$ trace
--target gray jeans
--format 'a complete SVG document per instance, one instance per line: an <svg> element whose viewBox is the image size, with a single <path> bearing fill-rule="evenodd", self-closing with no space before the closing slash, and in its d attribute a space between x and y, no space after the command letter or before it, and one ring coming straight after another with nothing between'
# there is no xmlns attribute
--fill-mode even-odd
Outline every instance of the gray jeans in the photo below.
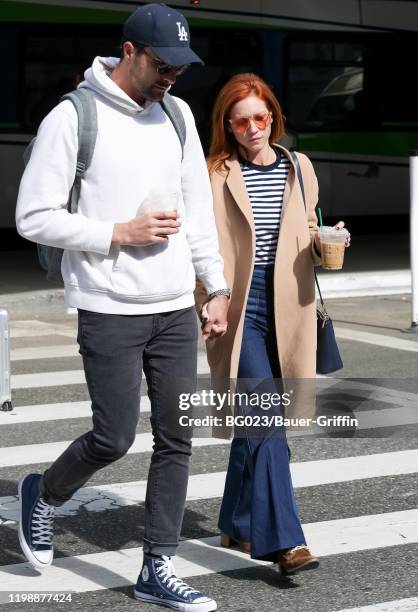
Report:
<svg viewBox="0 0 418 612"><path fill-rule="evenodd" d="M178 427L179 392L191 393L195 391L197 371L197 321L194 307L185 309L150 315L123 315L103 314L79 310L78 340L92 405L93 428L73 442L42 476L41 489L46 500L53 505L62 505L97 471L125 455L135 439L139 411L141 372L145 373L151 405L151 422L154 444L148 479L145 507L144 553L174 555L178 543L186 498L192 433L190 429Z"/></svg>

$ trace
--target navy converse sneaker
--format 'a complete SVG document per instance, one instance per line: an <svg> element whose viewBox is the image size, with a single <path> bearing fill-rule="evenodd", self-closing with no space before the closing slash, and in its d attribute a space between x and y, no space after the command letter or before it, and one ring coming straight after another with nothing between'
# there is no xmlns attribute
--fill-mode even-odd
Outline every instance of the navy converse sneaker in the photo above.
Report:
<svg viewBox="0 0 418 612"><path fill-rule="evenodd" d="M29 474L21 479L18 486L20 505L19 538L21 548L27 559L34 567L43 567L51 565L53 558L53 519L55 507L47 504L40 494L39 487L41 476L38 474Z"/></svg>
<svg viewBox="0 0 418 612"><path fill-rule="evenodd" d="M205 596L201 593L195 590L179 578L175 576L173 567L170 558L166 556L158 557L148 557L144 555L144 563L134 591L134 597L138 600L149 603L152 603L184 612L210 612L217 609L217 605L215 601Z"/></svg>

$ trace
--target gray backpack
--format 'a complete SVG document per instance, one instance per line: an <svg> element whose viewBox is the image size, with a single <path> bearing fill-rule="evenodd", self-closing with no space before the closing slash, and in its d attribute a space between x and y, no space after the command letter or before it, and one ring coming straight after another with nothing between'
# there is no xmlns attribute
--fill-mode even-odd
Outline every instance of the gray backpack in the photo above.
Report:
<svg viewBox="0 0 418 612"><path fill-rule="evenodd" d="M92 90L81 88L62 96L61 101L70 100L76 109L78 118L78 147L76 171L74 182L70 192L67 206L68 211L72 214L77 212L82 180L92 160L97 134L97 112L95 99ZM61 264L64 250L60 248L37 244L39 262L41 266L47 273L47 279L53 281L62 281ZM183 159L186 136L186 127L183 115L178 105L170 94L166 94L160 104L162 108L172 123L181 143ZM36 138L35 136L26 148L23 155L24 165L28 164Z"/></svg>

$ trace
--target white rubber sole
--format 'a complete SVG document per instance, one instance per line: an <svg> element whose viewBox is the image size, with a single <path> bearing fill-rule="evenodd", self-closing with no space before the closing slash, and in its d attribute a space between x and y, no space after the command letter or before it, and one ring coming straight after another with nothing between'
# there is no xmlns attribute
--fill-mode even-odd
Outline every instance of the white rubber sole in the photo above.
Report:
<svg viewBox="0 0 418 612"><path fill-rule="evenodd" d="M30 564L37 568L42 568L47 567L51 565L53 560L53 553L52 553L50 561L46 563L42 563L33 553L27 544L23 533L22 508L22 484L25 478L25 476L21 478L18 484L19 508L19 516L18 531L19 541L22 551Z"/></svg>
<svg viewBox="0 0 418 612"><path fill-rule="evenodd" d="M152 604L154 604L183 612L212 612L218 609L215 601L213 600L203 603L190 604L178 602L171 602L167 600L163 600L152 595L134 590L134 596L137 600Z"/></svg>

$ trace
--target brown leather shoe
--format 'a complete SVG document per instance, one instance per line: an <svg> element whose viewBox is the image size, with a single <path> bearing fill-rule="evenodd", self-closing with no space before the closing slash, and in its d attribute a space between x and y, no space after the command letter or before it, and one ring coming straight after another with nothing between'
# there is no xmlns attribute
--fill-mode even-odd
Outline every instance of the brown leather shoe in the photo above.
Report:
<svg viewBox="0 0 418 612"><path fill-rule="evenodd" d="M251 554L251 546L249 542L242 541L240 540L236 540L232 538L228 535L224 533L221 533L220 542L221 542L221 546L226 547L239 547L242 552L247 554Z"/></svg>
<svg viewBox="0 0 418 612"><path fill-rule="evenodd" d="M282 573L285 574L291 574L303 570L316 569L319 565L319 559L313 556L306 545L300 545L293 548L280 551L277 556L277 562Z"/></svg>

